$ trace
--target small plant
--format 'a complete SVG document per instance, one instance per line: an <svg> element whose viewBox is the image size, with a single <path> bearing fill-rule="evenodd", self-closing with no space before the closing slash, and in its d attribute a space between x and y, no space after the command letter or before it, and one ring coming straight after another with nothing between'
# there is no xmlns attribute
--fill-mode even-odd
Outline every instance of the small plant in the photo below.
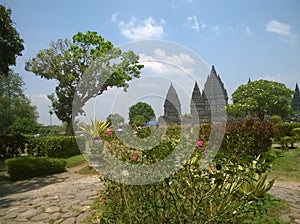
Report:
<svg viewBox="0 0 300 224"><path fill-rule="evenodd" d="M256 173L251 179L246 181L241 187L239 190L240 190L240 192L248 196L251 195L255 197L256 198L262 198L265 193L271 189L274 183L276 178L272 179L271 181L267 181L268 174L266 173L260 175Z"/></svg>
<svg viewBox="0 0 300 224"><path fill-rule="evenodd" d="M109 121L93 120L91 120L91 124L84 124L80 126L80 129L84 131L85 131L89 138L93 139L97 139L98 138L102 135L109 129L111 129L111 126Z"/></svg>

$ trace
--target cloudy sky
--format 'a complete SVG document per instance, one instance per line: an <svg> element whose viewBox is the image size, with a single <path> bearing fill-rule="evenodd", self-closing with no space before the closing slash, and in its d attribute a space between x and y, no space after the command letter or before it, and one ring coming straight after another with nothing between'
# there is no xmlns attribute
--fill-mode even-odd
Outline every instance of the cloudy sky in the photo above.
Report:
<svg viewBox="0 0 300 224"><path fill-rule="evenodd" d="M139 101L145 101L151 103L157 115L161 115L163 98L172 80L179 93L183 106L183 113L188 113L189 99L195 80L199 81L201 87L208 74L208 69L214 64L230 95L239 85L248 81L249 77L253 80L261 78L281 82L293 90L297 81L300 85L300 12L300 0L263 0L230 0L224 1L218 0L203 1L189 0L143 1L139 0L125 1L104 1L92 0L88 1L70 0L28 0L24 1L2 0L1 4L11 8L13 20L16 28L24 40L25 48L23 56L18 58L17 65L13 69L24 77L26 93L34 105L38 107L40 123L49 124L49 103L46 96L54 92L56 82L42 79L24 70L25 61L35 56L39 50L48 48L51 41L55 41L60 38L70 38L79 31L84 32L88 30L95 31L106 39L125 50L132 49L140 55L141 61L145 66L141 79L132 83L126 94L116 89L111 89L98 99L92 100L86 107L91 116L103 119L111 112L121 112L125 117L129 106ZM133 42L131 41L155 40L153 46L147 42ZM53 116L53 123L59 123L58 119Z"/></svg>

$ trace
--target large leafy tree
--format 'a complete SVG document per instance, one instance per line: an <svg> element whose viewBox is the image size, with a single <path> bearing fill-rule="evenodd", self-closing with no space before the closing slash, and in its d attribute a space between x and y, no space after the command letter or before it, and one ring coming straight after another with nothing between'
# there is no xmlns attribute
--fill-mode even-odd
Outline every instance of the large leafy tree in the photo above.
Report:
<svg viewBox="0 0 300 224"><path fill-rule="evenodd" d="M50 48L39 51L36 57L27 61L25 69L34 73L42 78L58 80L58 84L55 90L55 94L48 96L52 103L53 110L60 120L67 123L66 134L70 136L74 134L72 126L72 122L77 115L84 113L82 109L86 102L92 98L98 96L111 87L121 87L126 90L129 81L140 76L140 71L143 67L138 61L139 57L132 51L123 52L118 48L114 47L110 41L105 41L103 37L94 32L89 31L85 33L80 32L73 36L72 40L65 39L65 40L60 39L50 45Z"/></svg>
<svg viewBox="0 0 300 224"><path fill-rule="evenodd" d="M31 105L29 99L24 95L22 86L23 87L24 83L20 75L9 70L9 73L5 76L0 76L0 135L9 133L16 134L20 133L27 134L32 134L37 132L39 127L36 121L37 117L37 113L35 107Z"/></svg>
<svg viewBox="0 0 300 224"><path fill-rule="evenodd" d="M0 75L7 75L9 71L9 66L11 65L15 65L16 61L16 56L21 56L21 53L24 48L23 44L23 40L19 37L19 34L14 27L13 21L11 19L11 10L6 8L2 5L0 5Z"/></svg>
<svg viewBox="0 0 300 224"><path fill-rule="evenodd" d="M276 115L284 117L292 113L291 103L293 91L288 88L283 84L278 82L265 80L258 80L252 81L244 85L239 86L237 90L232 94L233 103L227 106L227 111L229 115L240 116L246 115L250 115L257 116L260 120L264 120L266 115L273 116L271 115Z"/></svg>
<svg viewBox="0 0 300 224"><path fill-rule="evenodd" d="M154 111L150 105L144 102L140 102L134 105L129 108L129 124L135 124L137 119L139 124L143 117L144 119L144 123L149 121L156 117Z"/></svg>

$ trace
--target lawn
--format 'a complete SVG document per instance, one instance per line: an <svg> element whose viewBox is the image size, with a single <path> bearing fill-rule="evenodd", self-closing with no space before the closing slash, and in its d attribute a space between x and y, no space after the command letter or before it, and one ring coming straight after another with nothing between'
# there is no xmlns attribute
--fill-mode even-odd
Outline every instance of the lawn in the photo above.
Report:
<svg viewBox="0 0 300 224"><path fill-rule="evenodd" d="M83 155L76 155L78 156L74 156L66 159L66 167L70 168L73 167L74 167L83 163L86 161Z"/></svg>
<svg viewBox="0 0 300 224"><path fill-rule="evenodd" d="M278 149L271 149L275 152L279 152L280 156L274 160L276 161L273 162L272 169L270 175L270 177L276 177L279 179L277 180L286 181L291 181L300 182L300 147L299 147L295 149L290 149L282 152L280 153Z"/></svg>

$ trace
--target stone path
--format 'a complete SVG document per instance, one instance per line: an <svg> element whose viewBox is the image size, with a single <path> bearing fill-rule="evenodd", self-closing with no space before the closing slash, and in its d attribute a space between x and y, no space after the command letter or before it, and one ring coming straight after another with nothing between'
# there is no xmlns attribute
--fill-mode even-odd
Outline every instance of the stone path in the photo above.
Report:
<svg viewBox="0 0 300 224"><path fill-rule="evenodd" d="M22 181L12 182L4 181L0 183L0 224L29 223L60 223L65 224L82 223L90 213L90 207L97 194L97 192L102 185L97 175L81 175L76 172L86 165L82 165L71 169L64 173ZM286 201L291 205L291 211L284 215L280 218L288 223L300 224L300 183L290 182L276 181L269 193Z"/></svg>
<svg viewBox="0 0 300 224"><path fill-rule="evenodd" d="M85 166L80 166L71 169L67 172L46 177L34 178L30 180L13 182L0 182L0 224L29 223L60 223L65 224L82 223L90 213L90 207L97 194L97 192L102 185L97 175L82 175L77 173L78 170Z"/></svg>
<svg viewBox="0 0 300 224"><path fill-rule="evenodd" d="M271 194L280 198L284 200L289 204L291 209L289 213L290 214L285 214L281 216L281 220L287 222L287 223L300 224L300 183L298 182L290 182L276 181L275 183L269 192Z"/></svg>

